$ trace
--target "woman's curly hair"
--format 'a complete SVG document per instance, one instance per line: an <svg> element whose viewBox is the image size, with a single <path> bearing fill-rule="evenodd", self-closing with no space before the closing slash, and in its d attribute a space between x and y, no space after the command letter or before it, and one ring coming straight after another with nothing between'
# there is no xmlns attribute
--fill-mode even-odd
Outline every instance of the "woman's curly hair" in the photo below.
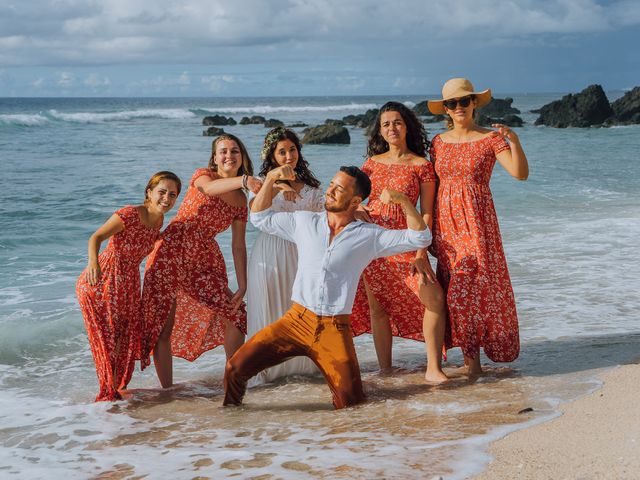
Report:
<svg viewBox="0 0 640 480"><path fill-rule="evenodd" d="M380 133L381 125L381 115L385 112L393 111L399 113L403 119L407 128L406 142L410 151L421 157L427 157L429 142L424 126L413 111L400 102L391 101L384 104L380 109L373 124L369 127L368 134L367 156L369 157L387 152L389 150L389 146Z"/></svg>
<svg viewBox="0 0 640 480"><path fill-rule="evenodd" d="M263 177L270 171L279 166L274 157L274 155L278 142L288 139L293 142L296 147L298 154L298 159L297 164L294 170L298 179L310 187L317 188L320 186L320 182L314 175L309 168L309 163L304 159L301 151L302 147L301 143L295 132L284 127L276 127L266 135L262 152L262 157L263 161L259 175Z"/></svg>

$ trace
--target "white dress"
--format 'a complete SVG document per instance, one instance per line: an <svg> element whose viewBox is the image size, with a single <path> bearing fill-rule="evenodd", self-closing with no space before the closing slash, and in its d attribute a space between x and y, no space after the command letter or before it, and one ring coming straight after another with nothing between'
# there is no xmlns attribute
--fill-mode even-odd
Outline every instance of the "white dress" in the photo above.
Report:
<svg viewBox="0 0 640 480"><path fill-rule="evenodd" d="M277 320L290 308L292 288L297 270L297 249L295 244L276 236L260 232L252 247L248 265L247 308L247 338L251 338L258 331ZM300 210L324 211L324 191L304 184L295 202L285 200L281 192L273 198L272 209L278 212L291 212ZM262 371L249 382L249 387L273 381L277 378L295 374L309 375L320 371L308 357L295 357L278 365Z"/></svg>

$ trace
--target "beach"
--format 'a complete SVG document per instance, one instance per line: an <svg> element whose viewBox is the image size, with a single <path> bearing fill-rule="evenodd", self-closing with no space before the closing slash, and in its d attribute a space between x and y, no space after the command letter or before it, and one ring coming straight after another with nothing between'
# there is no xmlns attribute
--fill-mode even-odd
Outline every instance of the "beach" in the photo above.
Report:
<svg viewBox="0 0 640 480"><path fill-rule="evenodd" d="M498 164L490 181L519 314L521 354L513 363L495 364L481 356L486 374L470 380L458 373L463 360L458 348L449 351L445 371L454 379L443 387L424 384L425 344L410 340L394 339L394 375L380 376L371 335L355 338L367 402L355 408L333 411L330 392L321 376L295 377L249 390L242 408L222 408L222 378L226 357L220 347L191 362L175 359L175 389L161 391L153 368L134 372L128 400L93 404L98 384L73 286L86 264L87 239L118 207L141 203L147 178L156 170L171 169L186 183L196 168L207 166L212 138L201 135L205 115L274 117L288 124L303 122L311 126L378 107L392 98L412 106L432 96L255 97L229 98L0 98L0 157L3 161L4 202L0 202L0 453L0 477L12 479L83 478L259 478L270 479L399 478L512 478L512 473L482 474L502 443L554 425L574 410L574 402L607 399L608 377L628 370L631 396L637 365L628 366L640 353L640 259L636 251L640 230L639 125L596 129L534 127L535 110L562 94L495 93L499 97L511 96L526 123L518 131L532 170L528 182L515 182ZM350 145L305 145L302 152L324 187L340 165L360 165L365 161L366 139L363 129L349 125ZM266 126L237 124L223 127L244 141L257 168ZM215 237L225 257L232 289L235 283L229 231ZM612 420L633 424L624 415L634 404L612 405ZM580 439L596 448L599 425L587 425ZM513 450L498 459L493 468L524 456ZM553 450L548 468L563 468L564 457ZM615 462L619 456L602 447L601 460ZM430 139L445 127L441 124L426 124ZM250 248L258 232L249 225L246 246ZM573 430L563 426L558 445L571 436ZM605 397L590 396L605 380ZM537 478L585 478L569 473ZM529 448L524 440L532 459L544 447ZM610 92L611 101L623 92Z"/></svg>
<svg viewBox="0 0 640 480"><path fill-rule="evenodd" d="M499 479L515 479L530 480L545 479L631 479L640 477L640 405L637 400L640 381L640 363L636 363L622 366L602 375L603 386L587 396L560 407L561 415L556 419L512 433L490 445L489 453L494 457L486 471L474 478L478 480Z"/></svg>

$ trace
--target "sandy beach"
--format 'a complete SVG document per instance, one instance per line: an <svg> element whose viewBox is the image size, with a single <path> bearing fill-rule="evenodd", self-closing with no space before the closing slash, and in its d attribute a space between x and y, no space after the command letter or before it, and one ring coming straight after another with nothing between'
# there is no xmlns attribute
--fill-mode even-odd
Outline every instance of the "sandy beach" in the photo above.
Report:
<svg viewBox="0 0 640 480"><path fill-rule="evenodd" d="M489 452L494 458L485 472L475 479L640 479L640 403L637 398L640 384L640 363L621 366L602 375L604 386L593 393L561 407L562 416L527 429L517 431L494 443L489 447Z"/></svg>

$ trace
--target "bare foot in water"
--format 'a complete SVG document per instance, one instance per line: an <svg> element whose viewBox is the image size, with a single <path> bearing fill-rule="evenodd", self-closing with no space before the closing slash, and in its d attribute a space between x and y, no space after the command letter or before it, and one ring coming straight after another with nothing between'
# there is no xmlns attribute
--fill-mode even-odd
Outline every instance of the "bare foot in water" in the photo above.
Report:
<svg viewBox="0 0 640 480"><path fill-rule="evenodd" d="M434 369L433 372L428 369L425 373L425 379L426 383L433 384L441 384L449 381L449 377L441 370Z"/></svg>
<svg viewBox="0 0 640 480"><path fill-rule="evenodd" d="M473 357L464 356L464 360L466 372L465 373L469 376L477 376L482 374L483 372L480 361L480 355L478 354L475 358Z"/></svg>

